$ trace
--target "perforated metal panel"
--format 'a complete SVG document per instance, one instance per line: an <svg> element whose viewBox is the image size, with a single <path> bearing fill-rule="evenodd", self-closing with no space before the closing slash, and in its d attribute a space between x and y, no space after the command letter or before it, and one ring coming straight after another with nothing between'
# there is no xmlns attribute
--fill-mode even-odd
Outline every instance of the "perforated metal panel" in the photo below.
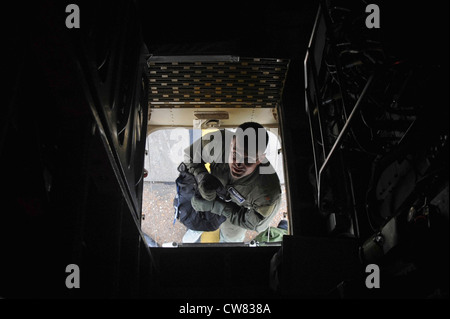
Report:
<svg viewBox="0 0 450 319"><path fill-rule="evenodd" d="M265 58L244 58L234 57L217 61L211 56L204 56L197 59L193 58L180 60L151 57L148 61L149 71L149 106L153 108L176 108L187 107L191 108L212 107L231 107L235 108L256 107L263 107L274 108L280 102L285 79L290 60Z"/></svg>

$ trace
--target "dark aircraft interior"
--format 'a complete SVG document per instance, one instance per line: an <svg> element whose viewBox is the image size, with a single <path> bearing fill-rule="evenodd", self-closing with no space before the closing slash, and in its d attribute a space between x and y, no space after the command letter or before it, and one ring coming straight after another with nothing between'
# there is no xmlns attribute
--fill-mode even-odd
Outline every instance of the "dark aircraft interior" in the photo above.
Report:
<svg viewBox="0 0 450 319"><path fill-rule="evenodd" d="M325 299L448 299L449 295L449 93L448 1L429 1L420 5L405 1L373 1L379 8L379 27L368 27L367 1L326 0L277 2L204 2L100 1L36 1L27 5L11 3L2 22L6 100L1 116L0 154L2 182L0 224L0 298L5 299L217 299L266 300ZM146 148L145 140L151 130L163 127L186 127L202 109L209 120L219 122L214 114L230 115L221 121L223 127L234 127L247 120L250 113L264 125L277 129L282 146L289 232L280 244L178 244L171 248L151 247L141 227ZM66 7L73 2L79 7L79 27L68 28ZM69 287L67 265L76 265L79 270L79 287ZM229 84L229 94L207 89L213 80ZM188 91L197 84L201 89Z"/></svg>

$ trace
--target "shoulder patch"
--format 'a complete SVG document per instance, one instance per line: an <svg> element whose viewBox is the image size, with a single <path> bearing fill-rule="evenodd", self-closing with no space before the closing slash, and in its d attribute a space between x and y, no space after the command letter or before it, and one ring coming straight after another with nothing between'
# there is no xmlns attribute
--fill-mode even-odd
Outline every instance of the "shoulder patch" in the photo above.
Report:
<svg viewBox="0 0 450 319"><path fill-rule="evenodd" d="M229 187L228 190L229 194L234 198L241 204L245 201L245 198L233 187Z"/></svg>

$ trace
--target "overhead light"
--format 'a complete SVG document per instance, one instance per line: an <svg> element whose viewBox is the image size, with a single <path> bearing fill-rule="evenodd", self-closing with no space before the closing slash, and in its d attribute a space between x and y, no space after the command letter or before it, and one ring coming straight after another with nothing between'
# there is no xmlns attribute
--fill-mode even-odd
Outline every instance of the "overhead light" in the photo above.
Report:
<svg viewBox="0 0 450 319"><path fill-rule="evenodd" d="M224 120L229 119L229 113L226 111L194 111L194 115L197 119L202 120Z"/></svg>

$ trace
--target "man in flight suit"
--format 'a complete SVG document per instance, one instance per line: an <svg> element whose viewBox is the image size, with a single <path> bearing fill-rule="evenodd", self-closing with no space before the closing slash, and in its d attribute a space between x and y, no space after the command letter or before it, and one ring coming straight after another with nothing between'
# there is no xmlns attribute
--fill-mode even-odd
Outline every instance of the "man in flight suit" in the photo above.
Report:
<svg viewBox="0 0 450 319"><path fill-rule="evenodd" d="M193 208L197 211L208 211L226 217L226 221L220 226L220 242L244 242L245 234L247 229L260 232L266 230L278 210L281 199L281 189L279 179L275 171L265 156L265 152L268 141L268 134L264 127L254 122L246 122L239 126L235 133L224 130L214 132L206 135L193 143L190 147L185 150L185 164L188 171L196 177L200 196L192 196L191 203ZM206 170L205 163L210 162L210 173ZM213 141L216 147L209 147ZM201 232L196 232L197 236L201 236ZM219 150L218 145L222 146Z"/></svg>

